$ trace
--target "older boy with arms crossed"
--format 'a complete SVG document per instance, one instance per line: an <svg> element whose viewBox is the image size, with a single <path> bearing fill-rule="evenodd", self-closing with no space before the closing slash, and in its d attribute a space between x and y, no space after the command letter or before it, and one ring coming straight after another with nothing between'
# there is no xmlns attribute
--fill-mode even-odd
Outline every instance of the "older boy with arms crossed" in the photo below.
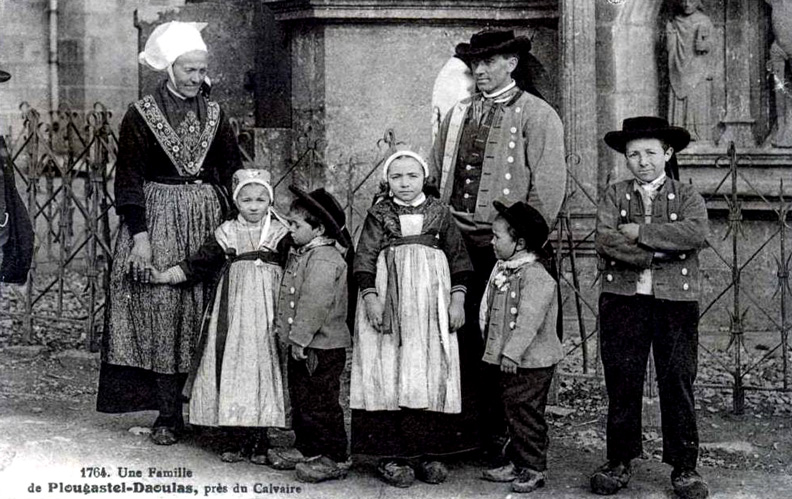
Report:
<svg viewBox="0 0 792 499"><path fill-rule="evenodd" d="M596 249L602 259L602 291L599 304L601 353L609 401L607 431L607 462L591 476L592 492L603 495L613 494L627 485L632 473L631 460L642 455L641 413L644 378L650 347L654 354L661 409L663 441L663 461L673 466L671 480L675 493L682 498L703 498L708 496L707 485L696 470L699 443L694 403L693 386L697 368L699 275L698 252L705 246L708 229L707 210L703 199L691 186L666 177L666 164L675 153L687 146L691 137L685 129L668 125L666 120L653 117L637 117L624 120L622 131L609 132L604 139L609 146L625 155L627 167L635 178L615 183L607 188L598 210Z"/></svg>

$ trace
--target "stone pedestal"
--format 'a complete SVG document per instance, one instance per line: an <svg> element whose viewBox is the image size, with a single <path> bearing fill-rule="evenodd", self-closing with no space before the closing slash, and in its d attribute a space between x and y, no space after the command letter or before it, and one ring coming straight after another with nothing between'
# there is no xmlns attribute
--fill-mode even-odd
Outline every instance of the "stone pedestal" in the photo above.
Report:
<svg viewBox="0 0 792 499"><path fill-rule="evenodd" d="M561 60L561 109L565 132L565 147L569 165L569 187L568 192L573 193L568 201L567 208L571 212L595 213L596 205L589 200L583 191L596 200L597 192L597 169L598 163L597 134L591 132L596 130L597 121L596 54L596 24L594 3L571 0L562 0L560 4Z"/></svg>
<svg viewBox="0 0 792 499"><path fill-rule="evenodd" d="M750 43L754 38L750 34L756 19L751 14L755 6L748 5L755 2L745 2L741 0L726 0L725 9L726 18L725 29L726 49L725 64L726 89L726 115L722 121L724 131L718 144L725 145L733 141L737 147L752 147L756 145L756 141L753 135L754 120L751 113L751 96L750 73L751 50Z"/></svg>

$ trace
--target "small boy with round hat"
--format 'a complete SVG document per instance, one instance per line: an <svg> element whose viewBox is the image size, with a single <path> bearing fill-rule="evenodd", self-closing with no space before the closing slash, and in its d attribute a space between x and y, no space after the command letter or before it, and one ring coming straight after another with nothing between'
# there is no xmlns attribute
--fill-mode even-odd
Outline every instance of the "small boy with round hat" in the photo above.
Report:
<svg viewBox="0 0 792 499"><path fill-rule="evenodd" d="M708 495L707 485L696 470L699 442L696 420L693 386L697 368L699 276L698 253L705 245L708 232L707 210L703 198L689 185L668 177L665 170L676 153L688 145L690 136L686 129L670 125L662 118L643 116L625 119L621 130L607 133L603 139L613 149L625 155L627 167L634 177L608 186L599 204L595 245L600 258L602 288L599 301L600 347L609 401L607 431L607 462L590 477L592 492L603 495L613 494L627 485L632 473L631 460L642 454L641 412L644 378L649 352L653 351L659 390L663 440L663 461L673 466L671 480L675 493L682 498L702 498Z"/></svg>
<svg viewBox="0 0 792 499"><path fill-rule="evenodd" d="M544 415L547 398L555 367L564 355L556 330L558 307L556 298L557 284L538 259L550 231L541 213L527 203L519 201L509 205L496 199L493 204L498 214L493 223L492 245L498 261L490 277L481 304L479 319L481 329L487 339L482 361L500 366L498 389L508 427L509 440L505 452L509 462L503 466L485 471L482 479L498 482L511 482L512 491L524 493L532 491L545 485L547 464L548 428Z"/></svg>
<svg viewBox="0 0 792 499"><path fill-rule="evenodd" d="M321 188L308 192L290 185L295 198L291 205L289 215L291 235L295 247L290 252L279 291L275 325L279 338L289 346L288 375L293 428L296 437L295 449L269 449L268 459L272 467L278 469L296 469L296 479L312 483L345 477L349 468L347 437L343 411L339 401L341 378L346 362L346 350L351 344L351 335L347 324L349 263L352 258L352 240L346 228L344 210L332 194Z"/></svg>

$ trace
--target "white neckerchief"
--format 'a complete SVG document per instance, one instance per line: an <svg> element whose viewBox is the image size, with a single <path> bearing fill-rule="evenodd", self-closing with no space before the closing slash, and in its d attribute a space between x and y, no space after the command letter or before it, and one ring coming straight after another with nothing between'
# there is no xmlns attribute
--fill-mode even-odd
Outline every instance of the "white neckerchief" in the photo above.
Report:
<svg viewBox="0 0 792 499"><path fill-rule="evenodd" d="M405 202L400 200L394 196L392 199L394 203L401 206L405 206L416 207L420 205L426 201L426 197L425 193L421 192L416 198L409 202Z"/></svg>
<svg viewBox="0 0 792 499"><path fill-rule="evenodd" d="M533 253L529 252L515 258L514 256L508 260L499 260L494 267L482 300L479 309L479 325L483 336L489 321L489 310L491 295L495 290L502 291L506 290L509 274L515 269L525 264L532 263L537 260L537 255Z"/></svg>
<svg viewBox="0 0 792 499"><path fill-rule="evenodd" d="M640 187L645 191L651 193L658 191L661 186L665 183L667 177L664 171L660 176L650 182L643 182L636 179L636 184Z"/></svg>
<svg viewBox="0 0 792 499"><path fill-rule="evenodd" d="M500 260L496 263L491 280L494 285L499 289L503 286L508 276L507 274L511 271L525 264L535 262L537 258L536 254L529 252L526 254L511 258L508 260Z"/></svg>
<svg viewBox="0 0 792 499"><path fill-rule="evenodd" d="M492 93L482 92L483 97L486 99L495 99L516 87L516 82L512 80L508 85L503 88Z"/></svg>

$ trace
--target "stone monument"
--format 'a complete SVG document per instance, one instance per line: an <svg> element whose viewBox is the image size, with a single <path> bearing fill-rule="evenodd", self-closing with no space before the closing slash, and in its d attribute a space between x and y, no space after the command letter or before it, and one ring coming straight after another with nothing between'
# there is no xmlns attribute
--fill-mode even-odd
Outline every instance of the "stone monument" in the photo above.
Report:
<svg viewBox="0 0 792 499"><path fill-rule="evenodd" d="M711 142L713 131L711 115L712 86L711 54L713 47L712 41L714 26L709 17L701 11L701 0L677 0L677 13L666 23L666 47L668 52L669 78L670 82L668 119L671 124L683 127L690 131L693 140L701 142Z"/></svg>

